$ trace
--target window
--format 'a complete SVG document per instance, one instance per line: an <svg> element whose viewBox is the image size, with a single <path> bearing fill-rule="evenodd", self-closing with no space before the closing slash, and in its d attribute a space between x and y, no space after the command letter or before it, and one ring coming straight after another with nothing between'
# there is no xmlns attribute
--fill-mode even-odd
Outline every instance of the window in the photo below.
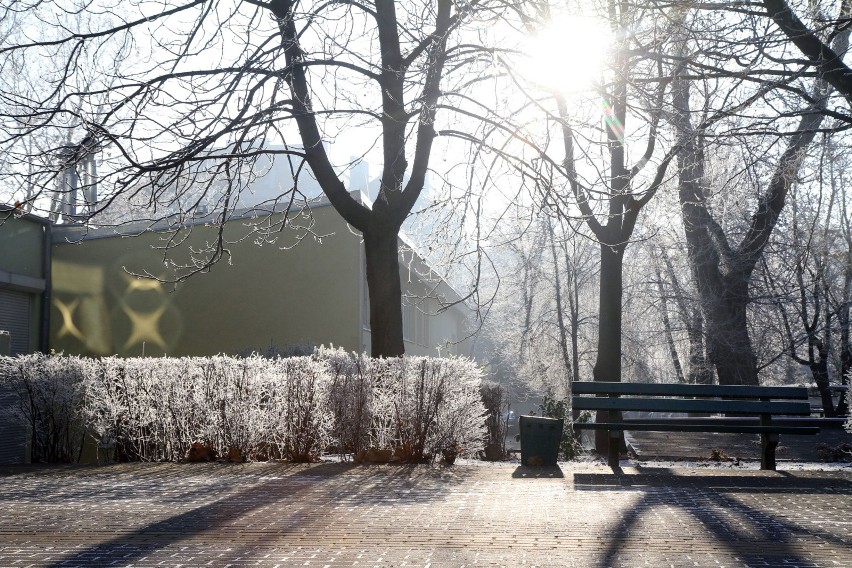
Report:
<svg viewBox="0 0 852 568"><path fill-rule="evenodd" d="M416 343L423 346L429 346L429 316L426 309L427 305L426 300L423 300L416 312L417 319L416 326Z"/></svg>
<svg viewBox="0 0 852 568"><path fill-rule="evenodd" d="M414 315L415 307L411 304L409 299L404 296L403 295L401 309L402 313L402 317L403 339L410 341L414 341L414 321L416 316Z"/></svg>

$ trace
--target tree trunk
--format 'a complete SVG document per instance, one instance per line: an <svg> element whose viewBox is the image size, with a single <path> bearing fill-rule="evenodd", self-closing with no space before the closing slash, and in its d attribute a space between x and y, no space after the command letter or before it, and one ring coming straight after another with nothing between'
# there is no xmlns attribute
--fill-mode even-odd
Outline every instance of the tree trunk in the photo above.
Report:
<svg viewBox="0 0 852 568"><path fill-rule="evenodd" d="M832 314L829 308L830 294L827 289L818 284L815 288L815 293L818 298L821 293L825 294L824 300L818 303L815 309L817 316L821 315L824 320L823 332L825 337L821 340L818 335L820 331L815 327L809 334L809 355L812 362L810 366L813 378L816 384L822 400L824 416L829 417L836 417L837 415L830 386L829 359L829 349L831 338ZM824 270L819 270L820 273L824 279Z"/></svg>
<svg viewBox="0 0 852 568"><path fill-rule="evenodd" d="M599 303L598 351L593 373L594 381L602 381L619 382L621 378L622 326L622 302L623 280L622 269L623 247L613 247L602 243L600 248L601 252L601 259Z"/></svg>
<svg viewBox="0 0 852 568"><path fill-rule="evenodd" d="M749 277L738 274L731 274L721 280L723 286L713 294L705 293L705 311L708 335L708 353L710 361L717 369L719 385L758 385L757 362L748 333L747 314Z"/></svg>
<svg viewBox="0 0 852 568"><path fill-rule="evenodd" d="M824 415L827 417L833 417L837 416L834 404L832 393L829 387L828 361L825 357L824 349L820 348L820 357L809 366L811 371L822 401Z"/></svg>
<svg viewBox="0 0 852 568"><path fill-rule="evenodd" d="M709 359L716 368L720 385L758 385L756 358L749 338L747 322L748 289L752 273L766 246L784 207L790 186L794 183L808 148L823 119L827 90L824 82L817 81L813 90L814 103L803 111L797 130L789 139L785 150L779 158L772 176L760 197L748 230L737 247L730 244L723 228L713 217L707 205L703 148L690 118L689 80L678 78L673 82L674 123L680 144L678 155L679 173L678 188L690 262L698 288L706 324Z"/></svg>
<svg viewBox="0 0 852 568"><path fill-rule="evenodd" d="M599 294L599 316L597 354L592 376L595 381L620 382L622 369L622 324L623 260L624 246L611 246L601 243L601 260ZM607 431L596 431L595 444L598 452L605 452L608 447L609 435ZM609 412L598 411L596 422L610 422Z"/></svg>
<svg viewBox="0 0 852 568"><path fill-rule="evenodd" d="M678 187L687 244L688 256L698 290L706 326L708 357L711 364L715 366L720 385L757 385L757 367L748 332L747 319L748 289L751 270L736 270L735 265L744 265L737 251L731 249L721 228L711 216L705 201L705 175L703 149L690 119L689 95L690 85L687 80L678 80L673 85L674 105L677 110L674 122L682 146L678 154L679 176ZM726 266L727 273L722 273L722 266Z"/></svg>
<svg viewBox="0 0 852 568"><path fill-rule="evenodd" d="M367 282L370 302L371 353L372 357L392 357L405 355L401 307L402 297L399 272L398 239L396 231L364 232Z"/></svg>

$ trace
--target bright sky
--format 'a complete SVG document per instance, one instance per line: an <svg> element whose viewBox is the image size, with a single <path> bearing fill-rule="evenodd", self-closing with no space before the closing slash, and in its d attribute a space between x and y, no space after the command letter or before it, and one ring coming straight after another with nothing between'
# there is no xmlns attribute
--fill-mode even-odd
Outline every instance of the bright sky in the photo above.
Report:
<svg viewBox="0 0 852 568"><path fill-rule="evenodd" d="M563 14L555 18L548 25L526 40L522 45L529 56L529 65L521 70L527 77L547 89L559 92L564 95L578 94L588 90L595 80L599 80L604 69L611 46L611 36L609 28L598 18Z"/></svg>
<svg viewBox="0 0 852 568"><path fill-rule="evenodd" d="M609 42L609 29L598 20L587 14L577 17L557 13L551 22L529 39L516 35L509 40L523 52L518 57L520 72L527 78L547 90L560 92L581 101L604 70ZM266 17L255 21L249 19L250 10L241 9L242 16L233 18L233 4L222 2L214 5L216 11L195 41L196 46L206 45L205 51L188 59L176 69L211 68L216 66L237 64L274 31L274 23ZM351 157L366 155L373 178L381 171L382 161L379 124L375 121L352 115L328 123L327 132L336 132L327 141L333 161L342 169ZM179 38L175 31L189 27L201 11L197 8L179 15L153 20L137 31L132 46L112 45L111 50L129 54L130 60L120 71L143 72L167 52L181 49L178 43L166 44L164 38ZM155 107L161 112L149 113L135 130L137 135L161 130L155 141L133 144L133 149L142 160L160 151L179 147L167 134L184 137L179 144L185 144L204 120L211 119L212 111L198 115L201 120L177 120L180 108ZM99 0L93 5L101 14L91 17L82 14L74 24L82 29L102 29L105 21L136 20L142 13L151 14L162 9L162 4L143 1L127 5L116 0ZM375 51L375 38L363 34L366 24L355 17L324 24L326 47L342 53L344 44L349 51ZM459 187L470 186L466 171L457 165L472 153L456 141L445 145L438 141L430 166L453 181ZM337 77L341 77L350 94L328 98L338 108L356 108L359 103L376 104L376 95L356 83L349 87L345 82L350 75L340 74L314 78L312 82L315 89L328 95ZM167 93L179 105L205 97L202 89L211 88L211 84L200 79L193 83L171 83ZM290 144L301 142L290 123L277 132L272 132L267 144L280 144L283 136ZM237 87L228 114L233 115L251 86L250 81ZM116 148L107 148L100 157L100 175L109 172L109 164L103 162ZM44 32L30 26L23 29L35 40L45 37ZM439 111L438 128L447 126L447 111ZM591 117L600 116L600 110L594 106L584 111ZM128 93L128 88L110 95L113 100ZM44 10L55 16L55 6L46 3ZM88 55L103 57L112 52L108 49ZM269 100L272 85L265 87L263 100ZM523 97L518 95L516 100L509 100L508 106L521 104ZM355 57L348 56L347 61L364 64ZM72 141L77 142L83 135L82 129ZM99 76L98 81L108 85L109 80ZM531 118L531 125L542 118L538 116ZM305 36L306 45L316 38ZM281 97L289 95L283 86ZM374 87L368 80L363 86ZM409 152L409 165L414 157Z"/></svg>

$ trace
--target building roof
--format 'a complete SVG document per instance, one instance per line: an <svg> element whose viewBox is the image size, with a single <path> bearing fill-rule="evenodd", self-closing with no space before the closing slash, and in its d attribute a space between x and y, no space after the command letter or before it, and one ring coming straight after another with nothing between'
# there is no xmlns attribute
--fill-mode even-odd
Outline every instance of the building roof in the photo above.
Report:
<svg viewBox="0 0 852 568"><path fill-rule="evenodd" d="M212 226L220 224L219 213L215 211L202 214L176 214L145 220L137 220L111 225L98 226L93 224L53 224L54 242L74 243L97 239L138 236L150 232L165 232L198 226ZM449 303L463 303L461 295L439 275L418 251L415 242L401 230L398 236L405 249L400 251L403 256L408 252L414 256L405 262L414 261L416 271L421 278L435 283L440 292ZM287 206L283 203L276 203L274 207L256 205L231 211L225 222L262 218L287 212ZM294 201L289 210L299 211L304 208L311 210L332 206L325 194L312 199ZM350 191L350 195L366 206L372 208L372 202L362 190ZM47 219L37 217L40 221L50 223Z"/></svg>

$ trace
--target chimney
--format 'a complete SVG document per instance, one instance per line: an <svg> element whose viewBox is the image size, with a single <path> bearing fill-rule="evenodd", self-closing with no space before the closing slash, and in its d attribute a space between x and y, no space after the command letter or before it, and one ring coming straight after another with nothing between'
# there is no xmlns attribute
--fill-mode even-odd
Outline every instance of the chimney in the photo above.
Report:
<svg viewBox="0 0 852 568"><path fill-rule="evenodd" d="M72 222L78 214L78 203L80 190L87 209L86 214L93 214L97 201L97 173L95 155L99 150L97 140L89 133L78 145L70 145L60 148L57 152L60 168L57 179L57 188L53 197L51 207L50 219L56 222L61 214L64 222Z"/></svg>

